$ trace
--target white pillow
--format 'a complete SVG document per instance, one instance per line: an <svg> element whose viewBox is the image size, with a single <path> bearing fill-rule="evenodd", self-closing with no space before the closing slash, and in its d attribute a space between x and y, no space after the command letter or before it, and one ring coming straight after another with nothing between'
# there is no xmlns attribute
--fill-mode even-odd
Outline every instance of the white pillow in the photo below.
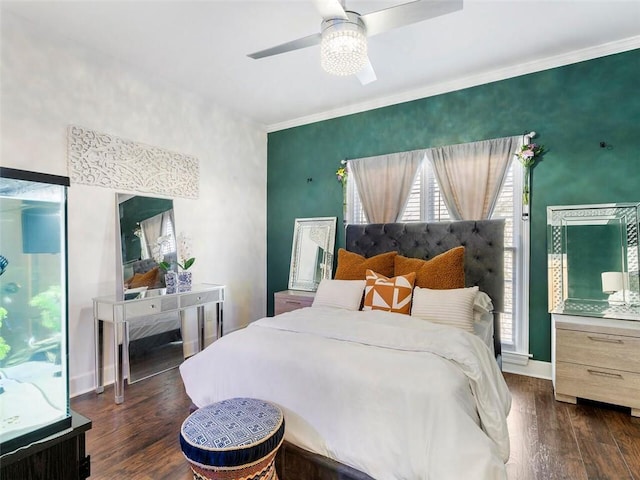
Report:
<svg viewBox="0 0 640 480"><path fill-rule="evenodd" d="M483 340L494 354L494 341L493 337L494 333L494 324L493 305L491 299L486 293L479 291L475 298L473 307L474 327L475 334Z"/></svg>
<svg viewBox="0 0 640 480"><path fill-rule="evenodd" d="M484 292L480 291L479 290L474 300L474 312L489 313L493 312L493 305L490 297Z"/></svg>
<svg viewBox="0 0 640 480"><path fill-rule="evenodd" d="M322 279L317 289L312 307L324 306L359 311L366 282L365 280L340 280Z"/></svg>
<svg viewBox="0 0 640 480"><path fill-rule="evenodd" d="M494 313L474 311L474 332L489 348L491 352L495 355L494 344Z"/></svg>
<svg viewBox="0 0 640 480"><path fill-rule="evenodd" d="M474 301L479 290L477 286L467 288L436 290L425 288L415 287L414 292L411 316L428 320L435 323L457 327L474 334Z"/></svg>

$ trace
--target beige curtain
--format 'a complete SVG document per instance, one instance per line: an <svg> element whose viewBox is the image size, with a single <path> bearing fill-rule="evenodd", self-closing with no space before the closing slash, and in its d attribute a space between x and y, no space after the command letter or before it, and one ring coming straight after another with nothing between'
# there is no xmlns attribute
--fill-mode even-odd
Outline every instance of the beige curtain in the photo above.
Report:
<svg viewBox="0 0 640 480"><path fill-rule="evenodd" d="M358 159L348 161L349 170L353 175L368 223L386 223L399 221L409 196L418 169L424 157L424 151L411 151Z"/></svg>
<svg viewBox="0 0 640 480"><path fill-rule="evenodd" d="M451 215L457 220L477 220L490 218L507 170L517 148L521 142L521 137L516 136L434 148L426 150L427 157L432 163L444 201Z"/></svg>

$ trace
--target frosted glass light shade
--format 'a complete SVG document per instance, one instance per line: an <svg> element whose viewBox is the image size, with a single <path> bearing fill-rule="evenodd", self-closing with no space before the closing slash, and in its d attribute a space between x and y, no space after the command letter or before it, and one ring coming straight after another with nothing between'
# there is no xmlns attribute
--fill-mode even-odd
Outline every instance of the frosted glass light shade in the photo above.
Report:
<svg viewBox="0 0 640 480"><path fill-rule="evenodd" d="M357 15L352 12L347 12L349 20L336 19L323 21L323 27L321 45L321 64L323 69L330 74L345 76L356 74L365 66L368 60L366 31L363 23Z"/></svg>

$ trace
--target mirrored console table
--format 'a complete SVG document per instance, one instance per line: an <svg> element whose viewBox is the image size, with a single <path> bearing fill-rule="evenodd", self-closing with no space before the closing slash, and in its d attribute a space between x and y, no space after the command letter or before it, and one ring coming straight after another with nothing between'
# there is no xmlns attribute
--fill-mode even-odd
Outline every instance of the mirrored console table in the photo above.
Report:
<svg viewBox="0 0 640 480"><path fill-rule="evenodd" d="M197 340L196 353L203 349L205 341L205 306L216 305L216 323L215 328L216 338L223 336L223 304L225 296L225 286L216 284L200 284L192 286L189 291L171 293L164 289L155 289L125 294L125 299L115 295L93 298L95 338L95 363L96 393L104 392L104 327L106 323L113 329L112 344L114 359L114 377L115 402L119 404L124 401L124 379L126 366L128 382L132 383L130 365L130 331L140 324L147 324L155 318L160 318L172 313L177 315L180 321L179 329L184 331L184 325L187 318L186 311L190 309L196 309L197 327ZM151 375L167 370L167 368L161 368Z"/></svg>

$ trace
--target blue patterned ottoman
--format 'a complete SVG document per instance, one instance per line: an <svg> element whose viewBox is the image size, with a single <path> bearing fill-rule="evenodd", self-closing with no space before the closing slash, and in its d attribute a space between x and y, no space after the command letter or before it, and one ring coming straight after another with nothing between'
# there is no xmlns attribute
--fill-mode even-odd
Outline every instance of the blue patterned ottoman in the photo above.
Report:
<svg viewBox="0 0 640 480"><path fill-rule="evenodd" d="M285 425L282 411L276 406L266 401L249 398L233 398L208 405L193 412L182 424L180 435L181 448L191 467L195 480L277 480L274 461L278 449L283 441Z"/></svg>

